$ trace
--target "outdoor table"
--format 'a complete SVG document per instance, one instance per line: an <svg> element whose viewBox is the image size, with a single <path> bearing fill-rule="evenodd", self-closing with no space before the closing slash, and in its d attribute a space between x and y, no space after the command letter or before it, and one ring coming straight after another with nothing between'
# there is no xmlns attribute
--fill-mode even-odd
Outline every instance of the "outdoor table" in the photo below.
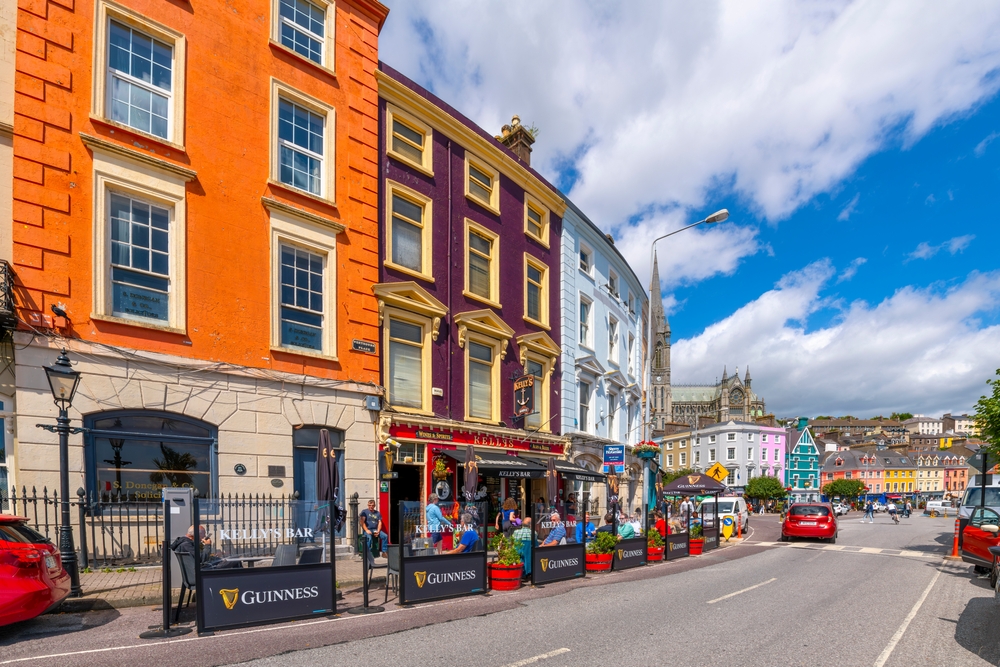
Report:
<svg viewBox="0 0 1000 667"><path fill-rule="evenodd" d="M221 562L229 563L236 562L247 563L247 568L253 568L256 563L266 560L273 560L273 557L267 556L231 556L229 557L223 558Z"/></svg>

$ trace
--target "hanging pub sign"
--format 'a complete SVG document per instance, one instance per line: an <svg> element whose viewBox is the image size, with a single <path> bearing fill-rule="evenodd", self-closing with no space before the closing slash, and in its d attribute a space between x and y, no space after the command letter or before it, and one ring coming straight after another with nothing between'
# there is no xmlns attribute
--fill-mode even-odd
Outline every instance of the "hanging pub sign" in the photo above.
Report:
<svg viewBox="0 0 1000 667"><path fill-rule="evenodd" d="M400 563L400 604L406 604L486 592L486 565L487 555L485 551L466 554L438 555L403 557Z"/></svg>
<svg viewBox="0 0 1000 667"><path fill-rule="evenodd" d="M393 480L398 479L398 471L393 470L395 459L395 452L393 447L386 445L384 449L379 454L378 463L379 461L379 472L381 480Z"/></svg>
<svg viewBox="0 0 1000 667"><path fill-rule="evenodd" d="M635 538L623 539L619 541L613 553L612 569L617 571L645 565L647 560L647 537L637 537Z"/></svg>
<svg viewBox="0 0 1000 667"><path fill-rule="evenodd" d="M513 385L515 409L515 416L522 417L531 414L535 412L534 401L534 390L535 376L528 374L513 379Z"/></svg>

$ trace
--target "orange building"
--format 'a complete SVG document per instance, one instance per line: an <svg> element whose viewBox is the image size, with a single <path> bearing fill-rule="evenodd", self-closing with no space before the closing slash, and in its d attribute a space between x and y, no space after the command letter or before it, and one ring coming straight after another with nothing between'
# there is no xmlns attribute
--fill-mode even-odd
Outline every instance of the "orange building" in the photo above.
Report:
<svg viewBox="0 0 1000 667"><path fill-rule="evenodd" d="M56 413L43 370L64 346L83 376L69 416L92 430L71 438L70 487L156 499L163 485L193 485L202 495L233 492L314 493L316 444L319 427L331 429L347 493L373 493L378 385L378 311L371 287L377 280L378 34L389 10L374 0L18 0L13 105L12 261L19 326L13 334L16 426L6 456L10 487L57 486L58 458L55 436L34 427L37 422L53 423Z"/></svg>

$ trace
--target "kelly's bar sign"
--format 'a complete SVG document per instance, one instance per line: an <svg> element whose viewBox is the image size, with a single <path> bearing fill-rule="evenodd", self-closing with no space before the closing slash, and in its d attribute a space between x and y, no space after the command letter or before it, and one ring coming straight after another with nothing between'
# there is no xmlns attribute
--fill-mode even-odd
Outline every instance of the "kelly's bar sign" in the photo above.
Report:
<svg viewBox="0 0 1000 667"><path fill-rule="evenodd" d="M542 584L576 578L585 576L585 550L583 545L577 544L562 545L545 547L538 546L533 549L532 576L532 584Z"/></svg>
<svg viewBox="0 0 1000 667"><path fill-rule="evenodd" d="M201 570L201 588L198 592L198 604L203 605L203 631L307 618L334 612L334 590L330 565L329 564L303 565L289 567Z"/></svg>
<svg viewBox="0 0 1000 667"><path fill-rule="evenodd" d="M647 538L643 537L624 539L619 541L613 553L612 570L622 570L644 565L646 564L647 556Z"/></svg>
<svg viewBox="0 0 1000 667"><path fill-rule="evenodd" d="M531 375L524 375L513 379L513 385L515 408L515 413L518 417L531 414L535 411L534 404L534 388L535 376Z"/></svg>
<svg viewBox="0 0 1000 667"><path fill-rule="evenodd" d="M400 569L400 604L427 601L486 592L486 552L477 553L423 556L402 559Z"/></svg>

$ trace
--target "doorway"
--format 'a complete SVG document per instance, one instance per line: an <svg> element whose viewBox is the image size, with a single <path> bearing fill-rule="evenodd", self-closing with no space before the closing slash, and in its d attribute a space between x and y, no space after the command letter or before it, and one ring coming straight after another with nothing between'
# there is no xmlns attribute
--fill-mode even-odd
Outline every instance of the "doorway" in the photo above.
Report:
<svg viewBox="0 0 1000 667"><path fill-rule="evenodd" d="M397 463L392 470L398 473L398 478L389 482L390 491L389 498L389 532L390 542L394 544L401 544L402 542L399 532L399 501L422 501L422 490L423 466L401 464Z"/></svg>

